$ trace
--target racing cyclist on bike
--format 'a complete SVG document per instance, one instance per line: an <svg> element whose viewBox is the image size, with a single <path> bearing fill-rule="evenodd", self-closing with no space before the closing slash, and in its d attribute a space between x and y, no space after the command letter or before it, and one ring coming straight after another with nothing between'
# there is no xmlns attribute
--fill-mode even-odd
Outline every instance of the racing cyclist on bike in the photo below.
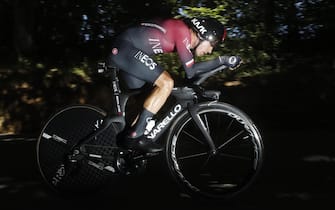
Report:
<svg viewBox="0 0 335 210"><path fill-rule="evenodd" d="M144 138L144 132L147 124L155 114L159 111L166 101L174 86L174 82L169 73L165 70L153 59L152 54L168 53L176 51L182 63L188 79L221 65L226 65L232 69L236 68L241 62L241 58L237 56L220 56L212 60L195 63L194 56L202 56L211 53L214 47L225 39L226 35L226 30L224 25L217 20L212 18L204 18L200 18L174 19L173 18L152 22L144 22L134 27L129 28L117 37L112 46L112 50L108 58L108 62L120 68L120 75L130 89L137 89L143 87L145 83L149 83L153 85L153 90L145 100L143 106L143 110L138 116L128 132L126 138L122 141L120 146L139 151L152 153L162 151L163 148L158 144Z"/></svg>

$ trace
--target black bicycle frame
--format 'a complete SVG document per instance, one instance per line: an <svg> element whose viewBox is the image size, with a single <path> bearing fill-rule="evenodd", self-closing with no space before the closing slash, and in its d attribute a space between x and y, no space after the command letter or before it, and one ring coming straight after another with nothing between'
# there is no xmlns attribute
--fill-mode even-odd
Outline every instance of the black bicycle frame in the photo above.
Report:
<svg viewBox="0 0 335 210"><path fill-rule="evenodd" d="M215 154L216 152L215 146L212 139L207 130L201 118L197 113L199 106L197 106L199 94L193 88L185 87L177 87L172 90L171 95L176 98L176 102L170 109L152 129L149 133L145 135L148 140L157 141L161 136L169 127L175 118L179 114L186 110L190 113L190 115L204 136L210 148L212 154ZM95 131L85 138L78 142L77 146L78 145L86 144L87 143L106 129L113 123L118 123L122 131L126 125L125 116L125 108L128 100L130 96L140 93L140 91L135 91L127 93L122 93L120 88L119 83L118 73L119 69L115 67L110 67L104 66L104 71L110 76L115 104L114 104L116 111L116 115L111 115L107 114L103 121L102 125ZM225 66L221 66L217 68L202 75L193 81L193 85L198 86L209 77L214 74L226 68ZM212 99L218 100L218 94L216 94ZM196 89L199 91L199 88Z"/></svg>

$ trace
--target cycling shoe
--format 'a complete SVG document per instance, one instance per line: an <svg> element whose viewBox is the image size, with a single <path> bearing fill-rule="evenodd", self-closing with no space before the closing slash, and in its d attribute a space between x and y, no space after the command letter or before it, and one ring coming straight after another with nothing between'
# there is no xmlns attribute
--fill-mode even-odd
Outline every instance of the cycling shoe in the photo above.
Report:
<svg viewBox="0 0 335 210"><path fill-rule="evenodd" d="M121 148L122 147L128 149L134 150L139 152L148 153L157 153L163 151L164 148L162 147L158 144L152 141L147 139L144 136L134 137L127 136L123 139L124 140L119 142Z"/></svg>

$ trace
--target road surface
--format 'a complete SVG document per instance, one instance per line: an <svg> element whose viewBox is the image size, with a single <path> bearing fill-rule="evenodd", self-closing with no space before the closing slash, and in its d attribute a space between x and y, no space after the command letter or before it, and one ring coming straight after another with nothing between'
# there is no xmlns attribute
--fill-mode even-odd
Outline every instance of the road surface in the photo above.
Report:
<svg viewBox="0 0 335 210"><path fill-rule="evenodd" d="M273 129L262 132L266 149L264 166L258 179L250 189L241 196L229 202L215 201L200 201L189 198L180 193L168 175L162 158L158 158L150 163L147 171L142 175L126 179L113 188L108 188L101 192L79 198L70 198L60 196L51 191L44 183L38 171L35 155L36 138L27 138L3 137L0 141L0 209L59 209L63 208L70 209L100 209L104 207L119 209L132 209L136 208L163 209L253 209L313 208L322 209L331 209L335 198L335 155L334 149L335 132L320 129L280 130Z"/></svg>

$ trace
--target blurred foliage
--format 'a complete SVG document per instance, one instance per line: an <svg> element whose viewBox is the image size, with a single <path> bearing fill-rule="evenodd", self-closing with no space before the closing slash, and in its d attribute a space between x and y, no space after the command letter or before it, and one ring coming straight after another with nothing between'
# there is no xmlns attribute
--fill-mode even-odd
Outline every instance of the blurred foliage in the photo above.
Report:
<svg viewBox="0 0 335 210"><path fill-rule="evenodd" d="M0 4L0 25L3 30L0 34L0 133L36 133L52 113L61 107L75 103L89 103L107 108L111 98L108 79L96 75L96 63L104 60L109 50L109 44L117 34L129 26L142 20L156 17L209 16L217 18L227 25L228 37L224 44L211 55L196 59L201 60L208 59L218 55L240 55L245 62L237 73L226 72L211 79L210 84L250 85L251 80L256 80L263 85L270 84L266 81L271 75L288 74L290 78L295 78L297 83L310 86L315 83L322 99L327 100L331 97L335 85L334 62L334 50L329 47L335 35L334 18L334 2L330 0L249 0L168 0L162 1L146 0L97 0L55 1L33 0L29 1L15 0L2 0ZM174 76L178 83L184 75L178 57L175 53L165 55L156 55L157 61Z"/></svg>
<svg viewBox="0 0 335 210"><path fill-rule="evenodd" d="M86 103L87 84L91 82L91 78L87 74L87 68L85 65L81 67L72 67L60 69L57 67L46 66L32 63L25 59L15 65L15 71L12 70L0 69L1 109L0 107L1 116L0 120L2 132L7 132L14 133L19 132L29 133L33 132L42 125L52 112L68 104L75 103Z"/></svg>

